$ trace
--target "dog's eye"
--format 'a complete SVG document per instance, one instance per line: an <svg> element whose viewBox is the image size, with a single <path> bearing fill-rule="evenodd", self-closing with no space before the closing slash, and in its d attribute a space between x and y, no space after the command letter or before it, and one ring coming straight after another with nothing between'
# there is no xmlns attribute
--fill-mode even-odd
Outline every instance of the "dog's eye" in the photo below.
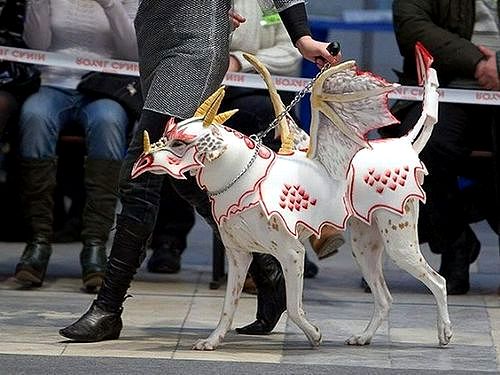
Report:
<svg viewBox="0 0 500 375"><path fill-rule="evenodd" d="M174 140L170 145L170 146L176 148L174 147L179 147L187 145L186 144L186 143L180 140Z"/></svg>

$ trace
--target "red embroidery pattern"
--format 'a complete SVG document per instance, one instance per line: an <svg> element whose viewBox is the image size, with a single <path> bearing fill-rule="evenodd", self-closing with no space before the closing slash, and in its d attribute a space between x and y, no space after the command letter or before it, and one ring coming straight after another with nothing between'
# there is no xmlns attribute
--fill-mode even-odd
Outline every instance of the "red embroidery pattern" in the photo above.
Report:
<svg viewBox="0 0 500 375"><path fill-rule="evenodd" d="M401 168L396 168L392 170L388 169L381 173L380 173L373 168L369 168L367 174L363 178L364 182L369 185L373 187L381 195L386 187L393 191L395 191L399 186L404 187L406 183L407 176L409 171L409 167L410 166L406 165Z"/></svg>
<svg viewBox="0 0 500 375"><path fill-rule="evenodd" d="M264 147L262 147L259 149L258 156L264 159L269 159L271 156L271 152L268 148Z"/></svg>
<svg viewBox="0 0 500 375"><path fill-rule="evenodd" d="M255 148L255 144L253 140L252 140L248 137L244 136L243 138L246 145L249 149L253 150Z"/></svg>
<svg viewBox="0 0 500 375"><path fill-rule="evenodd" d="M176 157L168 156L167 155L168 164L173 165L179 165L181 161L182 160Z"/></svg>
<svg viewBox="0 0 500 375"><path fill-rule="evenodd" d="M287 208L291 211L296 210L298 211L303 210L307 210L310 206L315 206L317 202L317 198L311 198L309 195L301 185L296 185L284 184L282 190L282 194L280 194L280 200L279 204L282 209L286 209Z"/></svg>
<svg viewBox="0 0 500 375"><path fill-rule="evenodd" d="M177 125L174 121L172 117L167 123L164 132L164 138L165 136L168 140L179 139L177 140L182 140L186 142L190 142L197 137L196 136L196 135L187 134L184 130L178 130L178 126Z"/></svg>

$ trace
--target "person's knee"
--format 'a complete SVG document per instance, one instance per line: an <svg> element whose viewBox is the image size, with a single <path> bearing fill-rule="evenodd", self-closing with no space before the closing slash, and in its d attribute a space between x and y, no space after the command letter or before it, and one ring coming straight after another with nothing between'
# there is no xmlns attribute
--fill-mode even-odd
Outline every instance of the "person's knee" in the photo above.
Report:
<svg viewBox="0 0 500 375"><path fill-rule="evenodd" d="M20 115L20 124L21 130L26 127L33 130L42 129L44 130L50 127L50 124L53 124L57 118L57 113L51 102L43 95L34 94L26 100L21 108Z"/></svg>
<svg viewBox="0 0 500 375"><path fill-rule="evenodd" d="M88 145L88 154L94 158L111 159L122 159L125 153L129 121L127 114L121 105L114 101L106 99L101 99L88 106L85 110L84 126L86 130L86 134Z"/></svg>
<svg viewBox="0 0 500 375"><path fill-rule="evenodd" d="M100 99L95 106L91 107L89 112L87 115L87 126L93 130L97 130L104 135L108 135L111 136L117 133L121 135L126 133L129 123L129 119L127 114L123 107L118 103L112 100L106 99Z"/></svg>

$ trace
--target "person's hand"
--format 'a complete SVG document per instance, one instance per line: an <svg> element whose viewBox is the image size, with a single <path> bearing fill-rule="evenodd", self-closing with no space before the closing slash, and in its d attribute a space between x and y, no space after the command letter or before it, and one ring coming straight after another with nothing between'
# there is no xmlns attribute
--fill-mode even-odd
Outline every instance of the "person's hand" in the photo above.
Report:
<svg viewBox="0 0 500 375"><path fill-rule="evenodd" d="M93 0L95 1L103 8L105 9L111 7L113 4L115 0Z"/></svg>
<svg viewBox="0 0 500 375"><path fill-rule="evenodd" d="M229 63L228 72L239 72L241 69L241 65L237 58L236 58L232 55L230 55L229 59Z"/></svg>
<svg viewBox="0 0 500 375"><path fill-rule="evenodd" d="M500 90L500 84L499 73L497 70L496 57L496 53L492 50L483 46L478 46L479 50L484 55L484 59L479 62L476 66L475 73L475 77L480 85L484 88L490 90Z"/></svg>
<svg viewBox="0 0 500 375"><path fill-rule="evenodd" d="M232 9L230 9L229 12L229 16L233 31L239 27L240 25L246 21L246 18L241 15Z"/></svg>
<svg viewBox="0 0 500 375"><path fill-rule="evenodd" d="M315 40L309 36L303 36L296 42L296 46L304 58L316 64L320 69L327 62L333 65L338 64L341 60L341 53L339 52L336 56L332 56L327 49L329 43L320 42Z"/></svg>

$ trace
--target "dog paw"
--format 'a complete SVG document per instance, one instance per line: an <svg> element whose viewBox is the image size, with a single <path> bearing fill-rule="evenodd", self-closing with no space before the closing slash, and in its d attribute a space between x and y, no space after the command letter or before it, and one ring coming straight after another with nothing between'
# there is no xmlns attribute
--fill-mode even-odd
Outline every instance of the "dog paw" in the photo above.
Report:
<svg viewBox="0 0 500 375"><path fill-rule="evenodd" d="M192 349L195 350L208 351L212 351L216 349L217 345L217 343L215 343L211 340L207 339L201 339L197 341L196 341L193 346Z"/></svg>
<svg viewBox="0 0 500 375"><path fill-rule="evenodd" d="M442 323L438 325L438 337L440 346L444 346L448 344L449 344L450 341L452 336L452 332L451 323L447 322L449 323Z"/></svg>
<svg viewBox="0 0 500 375"><path fill-rule="evenodd" d="M371 337L367 337L366 335L353 335L348 339L344 342L348 345L357 345L359 346L366 345L370 344L371 340Z"/></svg>
<svg viewBox="0 0 500 375"><path fill-rule="evenodd" d="M319 329L315 327L315 333L313 336L309 337L308 338L309 341L312 347L316 348L319 347L322 342L322 334Z"/></svg>

